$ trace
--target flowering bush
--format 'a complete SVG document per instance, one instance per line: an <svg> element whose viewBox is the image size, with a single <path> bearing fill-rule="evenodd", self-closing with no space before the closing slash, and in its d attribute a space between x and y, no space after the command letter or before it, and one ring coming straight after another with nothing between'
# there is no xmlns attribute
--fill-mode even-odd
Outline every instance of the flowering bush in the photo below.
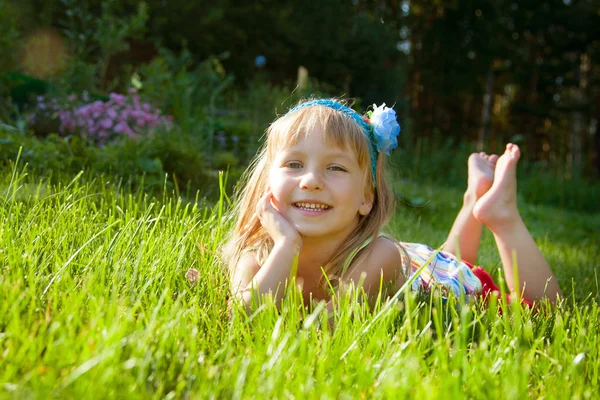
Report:
<svg viewBox="0 0 600 400"><path fill-rule="evenodd" d="M28 127L32 129L37 135L42 136L55 132L59 132L60 124L58 117L58 112L65 106L61 104L60 105L57 98L47 99L42 96L37 96L36 103L34 109L25 114L25 120Z"/></svg>
<svg viewBox="0 0 600 400"><path fill-rule="evenodd" d="M153 129L160 126L169 129L172 124L172 117L168 115L162 115L160 110L147 103L142 103L139 95L134 89L130 89L128 96L112 92L109 96L109 100L105 102L99 100L91 102L85 92L80 99L75 95L69 96L65 102L60 103L55 99L48 101L42 96L38 97L35 112L31 114L29 119L32 124L39 124L40 119L58 117L59 123L58 132L62 134L78 133L96 143L101 144L124 135L134 139L145 133L151 134Z"/></svg>

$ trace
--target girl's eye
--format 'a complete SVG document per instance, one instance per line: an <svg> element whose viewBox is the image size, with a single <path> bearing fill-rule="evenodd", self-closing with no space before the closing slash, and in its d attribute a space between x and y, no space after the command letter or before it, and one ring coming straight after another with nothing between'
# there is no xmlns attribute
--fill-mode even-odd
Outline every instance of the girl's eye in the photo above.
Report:
<svg viewBox="0 0 600 400"><path fill-rule="evenodd" d="M334 171L340 171L344 172L348 171L344 168L340 166L334 165L332 166L331 166L327 169Z"/></svg>
<svg viewBox="0 0 600 400"><path fill-rule="evenodd" d="M302 164L298 162L290 162L285 165L285 166L289 168L294 169L302 168Z"/></svg>

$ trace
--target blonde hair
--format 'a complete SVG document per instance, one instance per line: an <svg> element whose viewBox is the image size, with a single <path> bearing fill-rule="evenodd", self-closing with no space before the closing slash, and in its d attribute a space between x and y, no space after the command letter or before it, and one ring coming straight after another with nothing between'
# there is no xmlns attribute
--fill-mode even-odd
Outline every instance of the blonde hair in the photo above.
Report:
<svg viewBox="0 0 600 400"><path fill-rule="evenodd" d="M373 199L373 206L368 215L360 217L359 222L348 238L323 268L329 281L339 281L345 261L353 250L360 246L369 238L375 239L392 215L394 207L393 194L386 180L385 161L385 153L378 153L376 170L376 182L374 186L371 170L371 145L368 138L360 126L349 117L341 112L322 105L315 105L302 108L279 117L266 129L266 140L251 164L242 177L234 195L234 207L231 213L237 222L222 252L232 274L242 254L246 251L254 251L260 265L266 260L274 244L270 236L262 226L256 214L256 205L267 189L269 170L277 151L288 146L293 146L304 136L318 128L327 144L344 149L355 151L360 168L365 172L365 197ZM364 250L370 250L373 241Z"/></svg>

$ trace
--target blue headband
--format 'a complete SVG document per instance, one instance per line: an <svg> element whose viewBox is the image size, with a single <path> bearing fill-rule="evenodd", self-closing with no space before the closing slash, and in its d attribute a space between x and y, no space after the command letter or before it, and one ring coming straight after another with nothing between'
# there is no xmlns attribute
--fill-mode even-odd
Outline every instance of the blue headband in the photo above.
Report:
<svg viewBox="0 0 600 400"><path fill-rule="evenodd" d="M383 151L388 155L397 145L397 136L400 131L400 127L397 121L395 110L385 107L385 103L378 107L374 104L374 110L367 113L368 117L362 117L352 109L336 101L327 99L316 99L298 105L288 111L288 114L307 107L320 105L328 107L344 114L361 127L362 130L369 140L370 145L371 165L374 187L376 183L376 175L378 152Z"/></svg>

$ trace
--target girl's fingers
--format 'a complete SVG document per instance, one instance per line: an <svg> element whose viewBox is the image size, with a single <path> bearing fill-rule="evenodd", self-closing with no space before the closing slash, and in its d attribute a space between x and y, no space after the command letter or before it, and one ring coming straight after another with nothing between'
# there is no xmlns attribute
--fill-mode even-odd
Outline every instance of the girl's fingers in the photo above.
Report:
<svg viewBox="0 0 600 400"><path fill-rule="evenodd" d="M272 195L271 191L269 189L260 199L257 204L256 208L256 212L258 216L259 220L263 221L264 215L268 213L272 213L275 209L271 203Z"/></svg>
<svg viewBox="0 0 600 400"><path fill-rule="evenodd" d="M270 211L272 207L271 201L272 195L273 194L269 191L267 191L263 197L264 205L264 209L265 211L269 210Z"/></svg>
<svg viewBox="0 0 600 400"><path fill-rule="evenodd" d="M265 193L259 200L256 205L256 213L260 221L261 220L262 221L264 213L266 212L266 209L268 201L267 197L268 197L269 193Z"/></svg>

